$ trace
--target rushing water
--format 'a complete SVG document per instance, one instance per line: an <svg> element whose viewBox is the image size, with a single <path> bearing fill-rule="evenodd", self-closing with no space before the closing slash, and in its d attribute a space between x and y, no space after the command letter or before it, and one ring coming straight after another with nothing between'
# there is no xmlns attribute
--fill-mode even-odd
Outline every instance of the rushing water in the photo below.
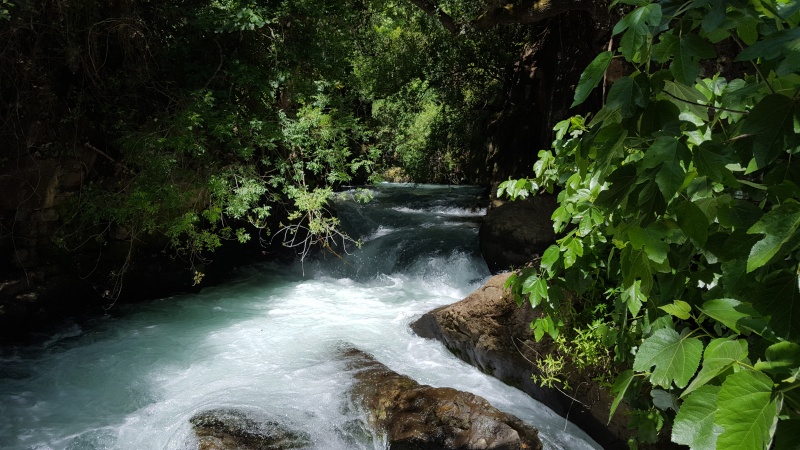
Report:
<svg viewBox="0 0 800 450"><path fill-rule="evenodd" d="M382 449L382 440L366 433L359 412L348 406L347 391L353 380L335 351L345 341L372 354L387 366L424 384L453 387L482 395L494 405L538 427L546 448L581 449L600 448L580 431L523 393L483 374L452 356L439 342L414 337L407 324L428 310L457 301L476 289L490 275L477 250L477 227L482 213L479 188L383 185L373 189L376 198L366 205L344 200L337 206L345 227L364 242L363 248L293 268L266 265L248 268L234 281L198 293L116 308L114 315L70 326L39 345L5 350L0 358L0 449L185 449L195 444L188 418L203 410L233 406L257 417L279 418L310 434L317 450Z"/></svg>

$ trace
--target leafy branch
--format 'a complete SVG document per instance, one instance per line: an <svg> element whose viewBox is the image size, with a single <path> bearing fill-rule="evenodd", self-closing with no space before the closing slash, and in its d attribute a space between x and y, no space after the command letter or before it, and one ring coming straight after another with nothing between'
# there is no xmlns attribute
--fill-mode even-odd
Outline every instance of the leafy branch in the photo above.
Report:
<svg viewBox="0 0 800 450"><path fill-rule="evenodd" d="M602 53L586 68L575 91L574 106L582 103L602 80L612 58L622 57L636 69L610 86L605 104L592 118L574 117L557 124L552 150L541 150L532 178L502 182L497 194L523 198L541 191L558 192L559 206L553 215L555 230L566 234L543 253L539 267L521 270L511 282L514 293L544 313L532 326L536 338L557 338L576 326L587 331L598 317L589 315L580 324L563 312L564 292L572 291L585 306L605 303L615 327L603 330L614 346L615 358L623 367L611 391L617 395L610 414L625 400L638 407L630 416L630 426L638 430L638 442L655 442L661 430L671 429L671 441L697 449L743 449L790 448L800 444L789 430L798 414L797 380L800 375L800 295L797 267L800 262L800 166L797 162L800 67L793 50L799 41L800 5L764 0L749 3L632 0L616 2L633 6L612 31L620 36L619 47ZM703 73L713 64L726 39L742 45L740 54L723 56L736 62L738 72L751 65L758 76Z"/></svg>

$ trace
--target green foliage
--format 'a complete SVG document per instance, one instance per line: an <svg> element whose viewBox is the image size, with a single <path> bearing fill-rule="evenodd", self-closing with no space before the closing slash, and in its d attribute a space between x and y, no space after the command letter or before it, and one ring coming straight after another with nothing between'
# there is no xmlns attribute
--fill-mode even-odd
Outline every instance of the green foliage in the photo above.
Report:
<svg viewBox="0 0 800 450"><path fill-rule="evenodd" d="M445 30L435 17L423 13L409 1L380 0L369 3L362 34L358 40L359 49L351 58L356 85L362 97L370 102L370 127L375 130L372 143L384 169L400 166L414 182L464 183L469 164L475 161L476 147L483 145L486 123L496 118L497 111L504 105L510 68L518 59L524 43L531 39L532 31L529 27L512 26L454 36ZM480 2L447 1L439 5L452 16L467 18L481 10Z"/></svg>
<svg viewBox="0 0 800 450"><path fill-rule="evenodd" d="M16 5L8 0L2 0L0 3L0 20L8 20L11 18L11 14L10 10Z"/></svg>
<svg viewBox="0 0 800 450"><path fill-rule="evenodd" d="M800 166L797 161L800 81L796 51L800 6L792 1L722 2L717 0L686 2L640 0L620 2L633 6L613 30L620 38L617 50L601 54L585 71L576 90L574 105L582 103L601 79L611 57L626 59L633 71L610 86L604 107L590 118L574 117L557 124L553 149L540 151L533 178L502 182L498 193L521 198L541 191L558 192L559 206L552 217L560 239L542 254L540 268L521 271L512 282L513 293L541 309L545 316L532 324L537 340L549 335L557 341L577 329L590 330L598 316L575 317L562 292L574 291L589 310L603 303L609 313L606 330L621 372L611 390L617 395L611 415L625 398L636 408L629 419L642 441L653 442L661 429L672 428L672 441L698 449L760 449L798 446L797 433L790 430L800 416L800 381L800 313ZM732 45L743 49L736 55L725 54L719 60L737 60L729 72L715 73L717 55Z"/></svg>
<svg viewBox="0 0 800 450"><path fill-rule="evenodd" d="M64 247L74 248L96 235L99 240L122 238L135 242L149 235L151 240L166 240L176 253L187 258L192 266L229 239L245 243L257 236L262 240L281 230L288 246L302 245L303 256L314 242L330 243L331 236L347 238L337 231L338 222L326 208L334 188L357 178L365 182L371 175L376 156L364 150L370 134L353 105L355 100L343 87L351 73L346 61L355 40L350 30L359 23L358 7L348 2L283 1L260 4L236 0L211 0L188 4L172 3L157 8L148 2L132 2L140 14L163 14L165 21L151 20L142 37L155 44L140 96L131 101L110 102L105 98L97 103L105 114L101 127L114 137L113 175L101 178L85 189L77 201L75 219L64 227L57 239ZM128 74L103 74L121 86L134 82ZM122 86L106 95L132 90Z"/></svg>

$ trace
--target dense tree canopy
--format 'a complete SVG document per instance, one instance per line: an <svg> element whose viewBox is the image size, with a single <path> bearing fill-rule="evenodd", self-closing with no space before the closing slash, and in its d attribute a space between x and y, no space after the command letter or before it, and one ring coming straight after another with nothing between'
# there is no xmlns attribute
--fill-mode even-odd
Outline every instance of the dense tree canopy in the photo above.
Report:
<svg viewBox="0 0 800 450"><path fill-rule="evenodd" d="M106 3L61 0L4 3L0 82L3 120L0 131L10 162L68 155L80 151L94 152L100 160L71 206L73 212L55 238L57 244L71 251L117 238L134 242L163 238L192 265L227 240L281 239L306 251L314 241L326 245L339 238L336 220L325 209L338 185L372 180L384 173L407 180L457 183L485 181L491 176L482 154L487 127L505 114L522 73L520 55L542 30L519 25L492 27L480 23L499 5L457 1L444 4L386 0L366 2L357 0L254 2L235 0L132 1ZM470 28L454 35L446 29L457 20ZM541 19L559 12L541 2ZM585 9L585 2L571 2L575 8Z"/></svg>

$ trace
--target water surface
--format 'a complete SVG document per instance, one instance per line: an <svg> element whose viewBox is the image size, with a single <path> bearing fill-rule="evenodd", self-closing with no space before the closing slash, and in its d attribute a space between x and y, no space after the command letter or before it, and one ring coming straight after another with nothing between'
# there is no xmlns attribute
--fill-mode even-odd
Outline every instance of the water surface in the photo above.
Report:
<svg viewBox="0 0 800 450"><path fill-rule="evenodd" d="M278 418L311 435L316 450L384 449L383 440L365 430L362 416L346 399L353 378L337 355L337 349L344 341L374 355L381 363L426 385L455 387L486 397L493 405L538 427L546 449L599 449L585 434L521 392L487 376L451 355L440 343L415 337L407 325L426 311L462 299L490 276L477 250L477 232L485 201L481 189L432 186L382 185L372 189L376 199L366 205L343 199L337 206L345 229L364 242L363 248L348 247L349 252L289 268L270 264L243 269L234 281L193 294L115 308L113 315L66 327L39 345L4 349L0 363L0 449L185 449L196 445L188 419L199 412L220 407L239 408L254 417Z"/></svg>

